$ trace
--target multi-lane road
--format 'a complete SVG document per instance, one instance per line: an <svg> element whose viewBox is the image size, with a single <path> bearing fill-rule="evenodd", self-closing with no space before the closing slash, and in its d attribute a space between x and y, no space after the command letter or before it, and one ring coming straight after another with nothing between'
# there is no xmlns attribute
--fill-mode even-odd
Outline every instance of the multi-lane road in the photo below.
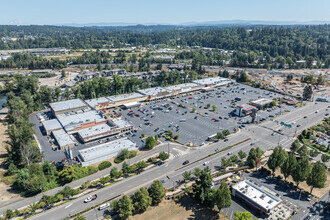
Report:
<svg viewBox="0 0 330 220"><path fill-rule="evenodd" d="M150 185L154 179L165 180L167 175L174 181L178 181L182 176L183 172L195 169L197 167L202 168L205 161L208 161L210 166L213 168L220 165L220 158L227 155L230 150L234 155L240 150L247 152L253 147L259 146L263 150L274 148L278 143L288 149L293 140L294 134L323 120L326 113L327 103L308 103L305 107L279 117L275 120L287 123L295 121L301 127L283 128L282 132L277 133L273 136L274 131L277 131L283 127L276 122L272 121L265 122L259 125L252 125L239 131L239 133L232 135L227 143L222 141L196 149L187 148L177 145L171 147L171 153L176 152L181 152L179 154L164 165L151 169L140 174L129 178L120 182L96 191L98 196L97 200L87 203L83 203L85 197L78 198L70 202L47 211L38 215L31 217L31 219L46 219L53 220L62 219L68 216L86 209L87 208L118 195L131 193L140 187ZM222 148L226 146L232 145L248 138L252 139L238 145L231 149L217 154L200 161L200 159L214 152L216 148ZM105 214L104 212L95 210L86 214L87 219L95 219ZM167 180L164 184L165 188L170 188L173 184ZM191 165L183 166L182 162L189 159ZM162 147L166 149L166 145ZM194 163L195 160L199 162Z"/></svg>

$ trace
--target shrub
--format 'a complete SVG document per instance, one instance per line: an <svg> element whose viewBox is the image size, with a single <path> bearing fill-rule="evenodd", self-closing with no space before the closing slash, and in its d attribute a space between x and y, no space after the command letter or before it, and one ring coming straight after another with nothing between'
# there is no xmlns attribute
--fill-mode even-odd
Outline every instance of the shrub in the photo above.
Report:
<svg viewBox="0 0 330 220"><path fill-rule="evenodd" d="M114 162L117 163L117 164L122 162L124 160L121 158L117 158L119 157L115 158Z"/></svg>
<svg viewBox="0 0 330 220"><path fill-rule="evenodd" d="M104 161L98 165L98 169L101 170L105 169L106 168L111 167L112 163L111 165L111 162L107 161Z"/></svg>
<svg viewBox="0 0 330 220"><path fill-rule="evenodd" d="M163 161L169 158L169 154L168 154L164 152L160 152L159 157L162 161Z"/></svg>
<svg viewBox="0 0 330 220"><path fill-rule="evenodd" d="M136 154L136 151L130 151L128 157L130 159L136 156L137 152Z"/></svg>
<svg viewBox="0 0 330 220"><path fill-rule="evenodd" d="M155 163L157 160L156 158L152 157L148 159L147 162L151 163Z"/></svg>
<svg viewBox="0 0 330 220"><path fill-rule="evenodd" d="M148 149L152 149L155 145L155 140L153 136L149 136L146 140L145 144Z"/></svg>

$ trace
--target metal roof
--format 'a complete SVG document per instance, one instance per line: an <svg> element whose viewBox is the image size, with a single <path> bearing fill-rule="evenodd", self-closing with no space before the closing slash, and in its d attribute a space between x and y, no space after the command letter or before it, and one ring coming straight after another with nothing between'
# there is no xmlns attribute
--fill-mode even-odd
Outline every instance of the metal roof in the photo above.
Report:
<svg viewBox="0 0 330 220"><path fill-rule="evenodd" d="M106 133L108 133L115 129L115 127L112 127L108 124L99 124L101 125L97 125L90 127L78 130L79 135L84 139L94 139L98 138Z"/></svg>
<svg viewBox="0 0 330 220"><path fill-rule="evenodd" d="M212 84L216 86L218 86L225 85L234 81L231 80L226 78L218 77L213 77L209 78L206 78L198 80L193 81L193 83L195 83L199 85L208 85Z"/></svg>
<svg viewBox="0 0 330 220"><path fill-rule="evenodd" d="M109 142L92 147L86 149L80 150L79 149L79 154L83 161L82 165L87 165L99 162L110 158L118 155L118 154L122 149L135 150L136 146L135 142L126 137L121 139L120 139Z"/></svg>
<svg viewBox="0 0 330 220"><path fill-rule="evenodd" d="M156 96L161 93L163 93L172 92L166 88L162 87L152 87L154 88L150 88L139 90L138 91L138 92L144 95L152 96Z"/></svg>
<svg viewBox="0 0 330 220"><path fill-rule="evenodd" d="M71 100L63 101L60 102L50 103L51 108L56 112L60 111L73 109L81 107L87 107L87 104L80 99L75 99Z"/></svg>

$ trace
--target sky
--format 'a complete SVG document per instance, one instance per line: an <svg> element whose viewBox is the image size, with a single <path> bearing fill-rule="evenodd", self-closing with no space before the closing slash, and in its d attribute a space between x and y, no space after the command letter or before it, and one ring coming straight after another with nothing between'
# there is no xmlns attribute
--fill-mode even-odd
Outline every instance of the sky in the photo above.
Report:
<svg viewBox="0 0 330 220"><path fill-rule="evenodd" d="M179 24L187 22L202 22L213 21L236 20L283 21L297 21L301 22L312 21L330 21L330 0L2 0L0 6L0 24L73 24L102 23L100 22L111 23L115 22L126 23L155 24Z"/></svg>

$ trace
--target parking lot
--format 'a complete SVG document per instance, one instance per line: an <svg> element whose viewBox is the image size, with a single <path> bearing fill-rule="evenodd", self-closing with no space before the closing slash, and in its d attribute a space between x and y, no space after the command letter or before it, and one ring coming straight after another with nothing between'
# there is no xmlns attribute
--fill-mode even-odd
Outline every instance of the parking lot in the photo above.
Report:
<svg viewBox="0 0 330 220"><path fill-rule="evenodd" d="M310 200L308 194L304 193L300 193L300 191L296 189L296 187L292 185L288 184L286 184L282 181L275 178L272 178L269 176L260 172L255 172L251 173L245 173L243 174L245 178L264 186L270 190L273 194L278 196L283 200L282 204L287 208L293 211L299 212L300 210L305 209L309 209L312 205Z"/></svg>
<svg viewBox="0 0 330 220"><path fill-rule="evenodd" d="M185 145L190 143L196 146L202 146L208 143L210 137L223 130L226 129L233 133L235 129L239 128L248 127L251 120L251 116L243 117L238 117L232 114L235 110L235 105L243 104L262 97L271 99L283 97L282 95L241 84L236 84L229 87L220 87L209 91L192 93L155 101L148 102L138 108L126 109L115 109L114 112L121 113L123 117L132 122L135 126L134 131L126 134L117 135L113 137L109 137L86 144L77 143L75 147L72 148L73 156L78 155L78 150L88 148L96 145L100 142L110 141L126 136L136 142L138 147L143 147L145 140L140 138L142 134L155 136L157 133L162 141L166 140L160 136L168 130L172 131L174 136L178 135L177 141ZM53 151L51 141L43 132L42 125L35 114L32 114L30 118L31 122L35 123L34 129L36 130L36 134L45 154L45 159L52 161L60 161L64 158L69 156L62 153L64 151ZM257 116L257 120L261 121L270 119L286 111L294 111L295 107L283 104L281 110L278 106L271 109L258 111ZM216 106L216 110L211 109L214 104ZM210 107L206 107L209 103ZM192 111L195 107L195 112Z"/></svg>
<svg viewBox="0 0 330 220"><path fill-rule="evenodd" d="M178 141L183 144L191 143L196 146L201 146L207 143L207 138L225 129L234 132L234 128L240 128L248 126L251 121L251 117L236 117L233 113L235 110L235 104L238 105L263 97L272 99L282 97L282 95L244 85L239 84L235 86L217 88L213 91L205 92L199 92L192 94L188 94L175 98L169 98L161 100L149 102L139 108L123 110L118 110L129 120L139 128L138 132L131 137L139 143L139 138L142 133L149 135L162 134L169 129L172 130L174 136L179 135ZM286 111L294 111L296 107L283 105L282 108L275 107L271 109L258 111L258 120L262 121L270 119ZM216 111L213 111L212 106L217 105ZM239 98L241 101L235 101L235 98ZM194 107L197 112L192 112ZM208 103L211 107L207 108Z"/></svg>

